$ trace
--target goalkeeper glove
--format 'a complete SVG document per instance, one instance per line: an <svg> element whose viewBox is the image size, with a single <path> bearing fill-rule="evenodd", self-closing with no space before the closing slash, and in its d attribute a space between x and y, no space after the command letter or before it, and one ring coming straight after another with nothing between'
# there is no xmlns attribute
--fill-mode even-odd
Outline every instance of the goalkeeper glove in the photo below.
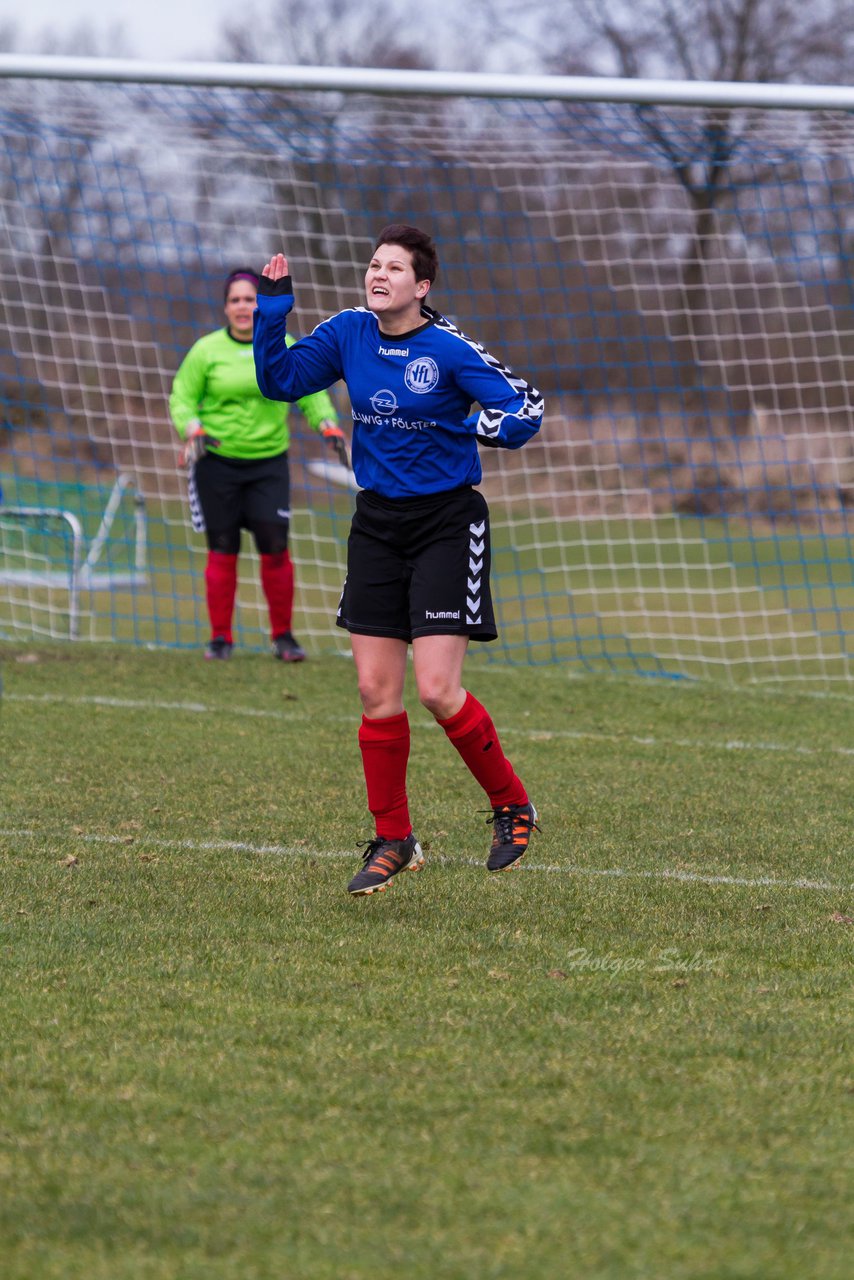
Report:
<svg viewBox="0 0 854 1280"><path fill-rule="evenodd" d="M208 442L215 445L219 443L206 434L201 422L195 421L188 424L180 457L180 465L194 466L205 453Z"/></svg>
<svg viewBox="0 0 854 1280"><path fill-rule="evenodd" d="M323 438L330 446L340 464L351 470L351 463L344 434L338 426L327 421L320 424L320 432Z"/></svg>

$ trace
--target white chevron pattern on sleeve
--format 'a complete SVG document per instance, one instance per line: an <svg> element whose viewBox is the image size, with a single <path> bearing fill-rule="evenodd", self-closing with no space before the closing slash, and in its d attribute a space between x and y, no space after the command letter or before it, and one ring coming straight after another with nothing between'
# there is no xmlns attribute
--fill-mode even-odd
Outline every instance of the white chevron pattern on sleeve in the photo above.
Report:
<svg viewBox="0 0 854 1280"><path fill-rule="evenodd" d="M500 374L514 391L523 397L523 405L514 416L524 420L540 420L544 411L544 398L541 392L525 379L515 374L477 341L469 337L443 315L437 312L436 327L452 334L468 345L490 367ZM492 438L499 434L502 422L506 415L503 411L495 409L483 409L479 415L476 430L477 434L486 438Z"/></svg>

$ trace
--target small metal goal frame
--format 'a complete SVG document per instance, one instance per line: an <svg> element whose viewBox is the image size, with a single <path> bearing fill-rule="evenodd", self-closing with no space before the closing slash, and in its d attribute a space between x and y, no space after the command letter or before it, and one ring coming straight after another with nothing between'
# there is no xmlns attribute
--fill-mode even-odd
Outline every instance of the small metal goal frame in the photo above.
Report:
<svg viewBox="0 0 854 1280"><path fill-rule="evenodd" d="M136 490L132 476L121 474L116 479L105 507L98 529L86 552L83 527L78 516L67 508L32 505L7 505L0 503L0 534L4 525L19 523L37 523L52 519L64 522L70 531L71 555L67 569L11 569L0 566L0 585L18 585L68 590L69 596L69 638L78 639L80 624L80 597L82 592L136 587L147 583L147 536L145 498ZM134 514L134 556L132 569L124 573L96 567L101 556L124 495L129 490L133 490Z"/></svg>

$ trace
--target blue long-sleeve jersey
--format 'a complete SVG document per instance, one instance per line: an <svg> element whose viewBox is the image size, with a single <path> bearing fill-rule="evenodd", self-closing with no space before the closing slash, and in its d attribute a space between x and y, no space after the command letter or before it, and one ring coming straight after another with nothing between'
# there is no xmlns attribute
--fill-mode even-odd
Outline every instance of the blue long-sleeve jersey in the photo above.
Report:
<svg viewBox="0 0 854 1280"><path fill-rule="evenodd" d="M290 276L278 282L260 281L254 325L254 357L259 388L268 399L294 401L343 379L347 386L353 414L352 459L357 483L390 499L436 493L479 482L482 475L477 443L513 449L523 446L540 428L544 408L541 394L433 309L422 305L423 324L404 336L384 336L373 313L361 307L339 312L289 347L285 344L286 318L294 303ZM470 413L475 401L481 409Z"/></svg>

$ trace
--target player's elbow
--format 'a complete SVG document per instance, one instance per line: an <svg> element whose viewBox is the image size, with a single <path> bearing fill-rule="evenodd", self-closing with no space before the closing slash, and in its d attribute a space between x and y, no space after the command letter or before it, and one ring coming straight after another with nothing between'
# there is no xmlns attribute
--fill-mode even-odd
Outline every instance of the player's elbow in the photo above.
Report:
<svg viewBox="0 0 854 1280"><path fill-rule="evenodd" d="M256 360L255 368L258 387L264 397L271 400L279 400L285 398L282 393L277 381L265 364Z"/></svg>

